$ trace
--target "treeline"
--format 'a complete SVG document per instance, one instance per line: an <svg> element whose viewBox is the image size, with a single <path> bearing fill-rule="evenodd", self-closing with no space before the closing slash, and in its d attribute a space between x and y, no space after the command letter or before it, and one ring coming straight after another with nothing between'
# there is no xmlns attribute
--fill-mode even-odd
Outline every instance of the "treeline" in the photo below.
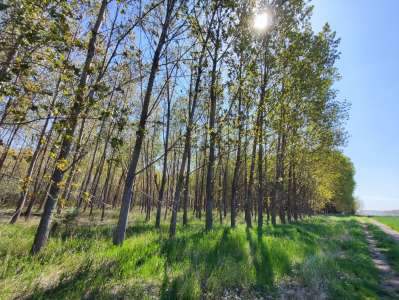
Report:
<svg viewBox="0 0 399 300"><path fill-rule="evenodd" d="M204 217L206 230L212 229L214 222L223 222L227 218L233 228L242 213L248 226L254 226L255 219L260 230L265 222L284 223L319 212L352 212L355 208L354 196L353 165L340 151L346 140L345 125L348 104L337 99L333 84L339 77L335 64L339 56L339 40L327 24L316 34L310 24L312 8L305 0L277 0L273 1L183 0L98 0L68 1L42 0L11 0L0 5L0 65L1 96L0 109L1 147L0 160L1 200L5 205L17 207L10 221L14 223L22 216L28 219L35 210L42 214L31 253L37 253L46 242L52 216L68 208L76 208L77 213L101 208L103 221L110 209L120 209L113 244L121 244L124 239L129 211L135 207L158 228L162 219L170 220L170 237L175 235L178 212L182 212L182 223L187 225L190 213L199 218Z"/></svg>

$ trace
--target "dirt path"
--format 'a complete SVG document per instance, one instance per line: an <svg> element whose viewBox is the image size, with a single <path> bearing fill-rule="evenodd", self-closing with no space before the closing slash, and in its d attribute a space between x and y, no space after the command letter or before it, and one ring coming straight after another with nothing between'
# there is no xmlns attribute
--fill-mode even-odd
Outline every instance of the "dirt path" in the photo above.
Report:
<svg viewBox="0 0 399 300"><path fill-rule="evenodd" d="M381 286L382 290L386 292L393 299L399 299L399 277L391 267L388 263L382 249L378 248L377 243L373 236L369 231L366 224L362 224L364 230L369 247L370 252L373 261L376 267L380 271Z"/></svg>

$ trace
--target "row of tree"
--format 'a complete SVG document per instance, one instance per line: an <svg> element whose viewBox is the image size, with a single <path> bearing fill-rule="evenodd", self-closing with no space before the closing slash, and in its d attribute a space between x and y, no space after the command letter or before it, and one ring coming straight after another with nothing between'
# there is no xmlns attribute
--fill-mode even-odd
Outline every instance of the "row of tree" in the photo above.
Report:
<svg viewBox="0 0 399 300"><path fill-rule="evenodd" d="M187 226L190 212L199 219L205 214L205 230L212 229L215 218L222 222L229 214L231 227L236 227L238 214L242 212L250 228L255 217L260 230L265 222L288 222L316 212L352 212L355 208L353 196L353 164L339 151L345 142L344 124L347 116L347 103L337 100L333 84L339 77L335 64L339 56L339 40L327 24L318 34L313 31L310 22L312 8L305 0L241 1L217 0L89 0L81 1L31 0L11 0L0 5L0 41L1 127L0 180L2 202L17 206L10 222L14 223L23 215L28 219L34 209L42 213L31 253L39 252L47 240L52 215L72 206L79 212L101 208L101 219L106 218L108 210L121 208L113 241L115 245L123 243L130 209L139 208L149 222L153 214L158 228L162 218L170 218L170 237L175 236L178 213L182 211L182 223ZM263 20L264 27L253 26L255 15Z"/></svg>

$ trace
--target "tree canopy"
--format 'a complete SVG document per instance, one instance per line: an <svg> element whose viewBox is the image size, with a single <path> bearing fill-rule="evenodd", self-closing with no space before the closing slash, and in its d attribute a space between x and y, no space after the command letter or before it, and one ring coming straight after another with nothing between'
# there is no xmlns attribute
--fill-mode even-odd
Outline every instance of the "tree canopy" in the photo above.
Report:
<svg viewBox="0 0 399 300"><path fill-rule="evenodd" d="M237 216L244 214L247 226L251 227L255 217L259 228L265 222L290 222L314 213L354 211L354 165L342 152L347 138L345 123L348 117L348 102L338 99L334 84L341 77L335 64L339 58L339 39L328 23L317 33L311 27L312 7L306 0L235 1L221 0L182 1L178 0L152 1L111 0L57 1L13 0L0 5L0 101L0 181L2 201L17 208L10 222L15 223L23 214L27 219L35 209L41 212L41 219L31 253L39 252L48 238L52 216L72 207L78 212L101 208L103 220L112 209L120 211L113 242L119 244L123 243L130 209L139 208L149 222L156 215L154 222L157 227L161 217L170 218L170 236L174 237L179 213L183 214L183 224L187 224L190 210L199 219L205 214L205 230L211 230L216 219L223 223L229 214L231 227L235 227ZM254 18L267 18L263 26L254 26Z"/></svg>

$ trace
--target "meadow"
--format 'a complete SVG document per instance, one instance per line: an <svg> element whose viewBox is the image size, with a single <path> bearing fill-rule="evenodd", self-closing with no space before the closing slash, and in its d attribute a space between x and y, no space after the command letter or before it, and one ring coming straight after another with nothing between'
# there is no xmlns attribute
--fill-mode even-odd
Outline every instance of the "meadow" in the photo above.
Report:
<svg viewBox="0 0 399 300"><path fill-rule="evenodd" d="M375 216L373 218L382 223L386 225L399 232L399 216Z"/></svg>
<svg viewBox="0 0 399 300"><path fill-rule="evenodd" d="M217 224L213 230L207 233L203 229L203 223L192 219L184 231L179 225L175 239L168 239L167 224L162 224L161 229L155 230L153 224L145 223L139 216L128 228L127 237L122 247L112 245L111 240L114 225L108 224L87 225L71 218L53 227L49 241L43 251L33 257L28 254L36 227L36 220L28 223L21 222L15 225L0 224L0 299L22 298L27 299L213 299L238 297L238 299L267 299L300 297L316 299L379 299L385 294L379 289L378 274L369 255L367 243L361 226L357 219L352 217L313 217L288 225L266 226L261 233L254 229L246 229L242 219L236 230L222 224Z"/></svg>

